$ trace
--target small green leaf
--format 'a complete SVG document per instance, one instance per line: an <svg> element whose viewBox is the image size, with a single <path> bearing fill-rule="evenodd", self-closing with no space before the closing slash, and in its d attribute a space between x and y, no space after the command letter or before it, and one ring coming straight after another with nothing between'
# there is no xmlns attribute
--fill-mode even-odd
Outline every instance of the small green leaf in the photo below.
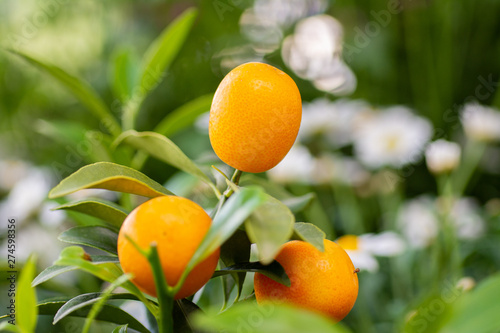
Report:
<svg viewBox="0 0 500 333"><path fill-rule="evenodd" d="M60 308L55 315L53 320L53 324L55 324L62 319L67 316L80 309L93 304L99 301L102 297L103 293L88 293L79 295L69 300L62 306ZM132 294L124 293L118 294L112 294L108 299L115 299L138 300L138 298Z"/></svg>
<svg viewBox="0 0 500 333"><path fill-rule="evenodd" d="M74 227L65 231L59 235L58 239L64 242L73 244L84 245L96 248L117 255L117 248L118 234L111 229L99 226L84 226L80 227Z"/></svg>
<svg viewBox="0 0 500 333"><path fill-rule="evenodd" d="M247 301L238 303L220 314L215 308L205 313L197 313L193 318L193 322L200 330L212 332L219 331L230 333L244 332L249 333L274 333L278 332L297 333L349 333L350 331L340 324L336 324L331 320L321 315L284 304L274 303L267 303L260 305L253 301Z"/></svg>
<svg viewBox="0 0 500 333"><path fill-rule="evenodd" d="M155 127L154 132L164 135L169 137L192 125L197 118L202 114L209 111L212 103L213 94L208 94L196 98L190 101L171 112Z"/></svg>
<svg viewBox="0 0 500 333"><path fill-rule="evenodd" d="M139 82L134 89L137 93L129 100L124 109L124 119L125 129L133 129L136 115L142 103L149 93L152 90L161 82L163 73L170 65L181 48L197 15L197 10L193 8L187 10L173 21L149 47L144 56L140 74Z"/></svg>
<svg viewBox="0 0 500 333"><path fill-rule="evenodd" d="M273 261L268 265L264 265L259 262L241 262L217 271L213 274L212 278L220 276L227 274L232 274L238 272L257 272L262 274L290 288L291 283L286 273L281 265L277 261Z"/></svg>
<svg viewBox="0 0 500 333"><path fill-rule="evenodd" d="M101 310L95 318L96 320L114 323L120 325L124 325L128 324L129 327L142 333L152 333L147 328L131 315L118 307L108 304L104 304ZM45 315L54 316L57 312L67 301L49 301L39 304L38 303L39 315ZM68 317L86 318L89 313L91 308L89 305L74 312Z"/></svg>
<svg viewBox="0 0 500 333"><path fill-rule="evenodd" d="M320 229L316 226L310 223L298 222L294 224L294 231L292 239L305 241L310 243L323 253L324 251L324 245L325 233Z"/></svg>
<svg viewBox="0 0 500 333"><path fill-rule="evenodd" d="M194 176L208 184L214 187L215 186L205 173L200 170L196 164L192 161L183 153L181 149L170 140L164 136L153 132L137 132L133 130L130 130L123 133L116 139L116 144L123 142L135 148L143 150L160 160Z"/></svg>
<svg viewBox="0 0 500 333"><path fill-rule="evenodd" d="M93 305L87 317L83 328L81 333L88 333L91 325L94 319L102 309L108 299L112 296L112 292L121 285L127 282L131 279L131 275L127 274L124 274L111 283L102 294L97 301Z"/></svg>
<svg viewBox="0 0 500 333"><path fill-rule="evenodd" d="M112 202L106 200L98 199L85 199L77 201L64 204L52 209L55 210L70 210L86 214L100 219L114 226L119 228L129 213L129 212L122 207Z"/></svg>
<svg viewBox="0 0 500 333"><path fill-rule="evenodd" d="M54 277L66 272L75 270L78 268L76 267L68 266L52 265L54 266L50 266L40 273L33 281L31 285L34 287L53 278Z"/></svg>
<svg viewBox="0 0 500 333"><path fill-rule="evenodd" d="M133 92L133 86L136 79L136 65L131 51L127 49L123 49L114 53L112 62L113 66L112 73L112 86L114 94L123 102L127 101L131 96Z"/></svg>
<svg viewBox="0 0 500 333"><path fill-rule="evenodd" d="M140 195L147 197L155 197L163 195L172 195L172 193L159 184L142 173L131 168L108 162L99 162L97 163L85 166L63 180L49 192L49 198L55 198L64 196L82 189L93 188L107 189L109 190Z"/></svg>
<svg viewBox="0 0 500 333"><path fill-rule="evenodd" d="M247 262L250 260L251 244L250 240L245 232L241 230L238 230L221 246L220 257L226 267L236 264L236 263ZM238 299L242 288L246 274L245 272L244 272L233 273L232 275L238 287ZM228 300L226 298L226 303Z"/></svg>
<svg viewBox="0 0 500 333"><path fill-rule="evenodd" d="M303 210L308 207L308 206L316 197L315 193L308 193L302 196L285 199L282 201L293 213L297 213L302 211Z"/></svg>
<svg viewBox="0 0 500 333"><path fill-rule="evenodd" d="M252 187L248 188L242 188L239 192L235 193L228 199L214 219L211 227L195 253L189 263L186 270L189 271L197 264L206 258L225 242L253 212L258 207L266 201L265 195L260 188Z"/></svg>
<svg viewBox="0 0 500 333"><path fill-rule="evenodd" d="M112 115L109 109L92 87L82 80L67 73L57 66L44 63L32 57L17 51L11 50L11 52L19 56L31 64L47 73L57 80L73 93L73 95L77 98L105 125L112 135L117 136L121 131L119 124Z"/></svg>
<svg viewBox="0 0 500 333"><path fill-rule="evenodd" d="M126 333L128 332L127 327L128 329L128 324L124 324L126 325L122 325L115 328L112 332L113 333Z"/></svg>
<svg viewBox="0 0 500 333"><path fill-rule="evenodd" d="M249 239L257 245L259 259L264 265L272 262L274 258L279 251L281 246L288 241L293 232L295 217L288 207L278 200L266 194L266 201L254 211L250 217L245 222L245 226Z"/></svg>
<svg viewBox="0 0 500 333"><path fill-rule="evenodd" d="M36 286L53 278L54 277L66 272L75 270L78 268L74 266L64 266L54 265L50 266L43 271L34 279L32 283L32 287L36 287ZM95 264L104 263L114 263L116 264L120 262L117 256L93 255L90 256L90 261Z"/></svg>
<svg viewBox="0 0 500 333"><path fill-rule="evenodd" d="M17 284L16 305L16 325L19 326L21 332L26 333L30 333L35 331L37 319L37 301L35 289L30 285L36 272L35 257L31 256L25 264L22 270Z"/></svg>
<svg viewBox="0 0 500 333"><path fill-rule="evenodd" d="M190 333L194 332L190 320L190 316L194 313L201 311L199 307L194 303L186 299L181 299L174 302L173 312L174 328L174 332L179 333Z"/></svg>

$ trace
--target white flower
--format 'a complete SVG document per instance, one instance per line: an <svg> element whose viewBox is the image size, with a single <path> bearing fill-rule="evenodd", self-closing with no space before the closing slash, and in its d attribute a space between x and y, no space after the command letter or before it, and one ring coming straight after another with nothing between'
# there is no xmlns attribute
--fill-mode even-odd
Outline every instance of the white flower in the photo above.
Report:
<svg viewBox="0 0 500 333"><path fill-rule="evenodd" d="M429 170L434 173L439 174L452 171L457 167L460 161L461 150L458 144L440 139L428 145L426 149L425 154L427 165Z"/></svg>
<svg viewBox="0 0 500 333"><path fill-rule="evenodd" d="M471 198L461 198L455 202L451 209L450 216L456 228L458 238L466 240L471 240L479 238L484 234L485 228L485 223L479 213L480 209L476 201Z"/></svg>
<svg viewBox="0 0 500 333"><path fill-rule="evenodd" d="M500 113L498 110L475 103L469 103L464 106L461 116L461 121L467 136L472 139L477 141L488 142L494 141L500 139Z"/></svg>
<svg viewBox="0 0 500 333"><path fill-rule="evenodd" d="M378 168L384 166L390 166L398 168L410 163L417 161L421 156L424 147L430 138L432 133L432 127L429 121L413 114L410 109L403 106L395 106L378 113L378 114L365 120L357 129L354 136L354 145L356 156L367 166L373 168Z"/></svg>
<svg viewBox="0 0 500 333"><path fill-rule="evenodd" d="M270 179L279 183L311 183L311 171L315 162L314 163L314 158L306 147L296 144L291 149L282 161L276 166L267 172Z"/></svg>
<svg viewBox="0 0 500 333"><path fill-rule="evenodd" d="M370 175L358 161L352 158L327 154L323 154L323 155L315 159L314 168L312 176L314 183L321 184L329 183L333 182L350 186L358 186L364 183L369 179Z"/></svg>
<svg viewBox="0 0 500 333"><path fill-rule="evenodd" d="M357 121L367 112L371 112L371 108L365 101L359 100L352 100L342 99L332 102L324 98L320 98L308 103L304 104L303 109L303 113L301 125L299 133L299 140L306 141L310 138L319 135L323 135L330 144L335 148L341 147L351 143L352 139L352 134Z"/></svg>
<svg viewBox="0 0 500 333"><path fill-rule="evenodd" d="M341 56L343 35L343 27L337 20L330 16L326 15L318 15L304 19L297 24L293 35L288 36L283 42L282 49L282 57L286 65L289 67L300 77L307 80L311 80L317 89L339 95L346 95L353 92L356 86L356 79L354 74L346 64L341 60Z"/></svg>
<svg viewBox="0 0 500 333"><path fill-rule="evenodd" d="M438 234L439 226L434 210L434 201L427 197L419 197L403 204L398 213L397 220L397 224L403 234L412 246L416 248L424 248L431 244Z"/></svg>
<svg viewBox="0 0 500 333"><path fill-rule="evenodd" d="M0 189L3 190L10 191L15 185L18 182L23 178L27 176L32 168L29 164L23 161L19 160L0 160Z"/></svg>
<svg viewBox="0 0 500 333"><path fill-rule="evenodd" d="M404 252L406 245L399 235L391 231L387 231L379 234L366 234L358 236L352 235L346 235L339 238L336 241L348 254L352 261L355 267L372 272L376 272L379 267L378 261L376 260L375 256L388 257L396 256Z"/></svg>

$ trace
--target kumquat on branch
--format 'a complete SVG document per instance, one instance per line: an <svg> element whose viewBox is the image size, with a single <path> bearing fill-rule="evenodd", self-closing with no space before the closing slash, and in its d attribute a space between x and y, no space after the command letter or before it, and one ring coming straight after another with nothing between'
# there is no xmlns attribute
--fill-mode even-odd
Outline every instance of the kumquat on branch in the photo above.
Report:
<svg viewBox="0 0 500 333"><path fill-rule="evenodd" d="M326 0L284 1L279 0L139 2L60 1L7 0L0 5L0 193L2 268L7 278L0 282L0 332L35 333L43 332L184 333L210 332L291 333L491 333L500 332L500 121L499 58L500 4L490 0L437 1L404 1L345 4Z"/></svg>

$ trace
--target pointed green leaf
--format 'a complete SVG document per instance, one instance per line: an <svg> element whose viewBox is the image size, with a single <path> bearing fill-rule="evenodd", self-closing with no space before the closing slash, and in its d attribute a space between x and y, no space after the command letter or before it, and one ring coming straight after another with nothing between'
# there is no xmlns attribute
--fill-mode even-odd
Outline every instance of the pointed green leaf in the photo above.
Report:
<svg viewBox="0 0 500 333"><path fill-rule="evenodd" d="M293 213L297 213L302 211L303 210L308 207L308 206L316 197L317 196L313 193L309 193L302 196L285 199L282 201Z"/></svg>
<svg viewBox="0 0 500 333"><path fill-rule="evenodd" d="M204 113L209 111L212 104L213 94L207 94L194 99L181 106L170 113L155 127L154 132L164 135L169 137L192 125L199 116Z"/></svg>
<svg viewBox="0 0 500 333"><path fill-rule="evenodd" d="M238 230L221 246L220 257L224 264L224 265L228 267L237 263L246 262L250 261L251 243L245 231ZM238 299L240 294L244 281L246 274L245 272L239 272L232 274L232 276L236 283L238 287ZM229 296L230 292L226 294ZM226 303L228 300L226 298Z"/></svg>
<svg viewBox="0 0 500 333"><path fill-rule="evenodd" d="M113 305L105 304L95 318L96 320L114 323L120 325L124 325L128 324L129 327L142 333L152 333L133 316L119 308ZM38 303L39 315L45 315L54 316L57 312L67 301L49 301L39 304ZM69 317L86 318L91 309L90 305L73 312Z"/></svg>
<svg viewBox="0 0 500 333"><path fill-rule="evenodd" d="M80 309L91 305L95 303L101 299L103 294L104 293L92 293L82 294L75 297L69 300L61 306L55 315L53 320L53 324L55 324L62 319L67 316ZM138 300L138 298L132 294L126 293L112 294L108 299L119 299L134 300Z"/></svg>
<svg viewBox="0 0 500 333"><path fill-rule="evenodd" d="M248 188L243 188L238 192L233 194L227 201L213 220L212 225L205 237L190 261L186 270L189 271L197 264L203 260L212 253L226 241L252 213L258 207L265 202L266 196L260 188L250 187Z"/></svg>
<svg viewBox="0 0 500 333"><path fill-rule="evenodd" d="M268 265L264 265L259 262L241 262L225 268L220 270L215 271L212 278L228 274L232 274L238 272L257 272L262 274L284 285L289 287L291 283L285 271L281 265L277 261L273 261Z"/></svg>
<svg viewBox="0 0 500 333"><path fill-rule="evenodd" d="M240 302L220 314L218 310L212 309L204 313L197 313L193 318L193 322L197 328L204 331L213 332L222 331L228 333L235 333L243 331L247 333L274 333L278 332L297 333L317 332L326 333L347 333L351 332L342 325L337 324L327 317L282 303L268 303L259 305L254 301Z"/></svg>
<svg viewBox="0 0 500 333"><path fill-rule="evenodd" d="M78 212L92 216L100 219L114 226L119 228L129 213L129 212L122 207L110 201L99 199L85 199L77 201L64 204L52 209L55 210L70 210Z"/></svg>
<svg viewBox="0 0 500 333"><path fill-rule="evenodd" d="M35 330L37 319L37 301L35 289L30 285L36 272L35 258L32 255L25 264L22 270L17 284L16 305L16 325L19 326L21 332L26 333L34 332Z"/></svg>
<svg viewBox="0 0 500 333"><path fill-rule="evenodd" d="M324 245L325 233L320 229L316 226L310 223L298 222L294 224L294 231L292 239L305 241L310 243L323 253L324 251Z"/></svg>
<svg viewBox="0 0 500 333"><path fill-rule="evenodd" d="M49 192L49 198L55 198L64 196L82 189L93 188L107 189L109 190L140 195L147 197L155 197L163 195L172 195L172 193L156 182L137 170L124 166L108 162L99 162L97 163L85 166L63 180Z"/></svg>
<svg viewBox="0 0 500 333"><path fill-rule="evenodd" d="M257 245L259 259L264 265L272 262L274 258L279 251L281 246L288 241L293 232L295 217L288 207L278 200L266 194L266 201L254 211L250 217L245 222L245 227L250 240Z"/></svg>
<svg viewBox="0 0 500 333"><path fill-rule="evenodd" d="M160 160L194 176L212 186L215 186L205 173L200 170L196 164L192 161L183 153L181 149L170 140L164 136L154 132L137 132L133 130L130 130L123 133L117 138L116 143L119 144L122 142L132 146L138 149L141 149Z"/></svg>
<svg viewBox="0 0 500 333"><path fill-rule="evenodd" d="M112 332L113 333L127 333L128 324L124 324L126 325L122 325L115 328Z"/></svg>
<svg viewBox="0 0 500 333"><path fill-rule="evenodd" d="M174 302L173 314L174 326L174 332L179 333L190 333L194 332L190 319L190 316L194 313L201 311L199 307L194 303L186 299L181 299Z"/></svg>
<svg viewBox="0 0 500 333"><path fill-rule="evenodd" d="M118 234L113 230L105 227L97 226L83 226L81 227L74 227L65 231L59 235L58 239L64 242L73 244L84 245L96 248L117 255L117 248Z"/></svg>
<svg viewBox="0 0 500 333"><path fill-rule="evenodd" d="M144 56L140 74L139 82L134 89L135 93L126 105L124 109L124 115L125 129L132 129L138 111L142 103L147 96L163 79L163 74L172 62L177 54L180 50L197 15L197 10L193 8L187 10L173 21L149 47Z"/></svg>
<svg viewBox="0 0 500 333"><path fill-rule="evenodd" d="M43 271L34 279L32 283L32 288L51 279L54 277L66 272L71 271L78 269L77 267L73 266L66 266L54 265L48 267ZM117 256L92 255L90 257L90 261L95 264L104 263L113 263L118 264L119 260Z"/></svg>
<svg viewBox="0 0 500 333"><path fill-rule="evenodd" d="M121 131L119 124L112 115L109 109L91 86L87 83L67 73L57 66L44 63L32 57L17 51L11 50L11 52L19 56L31 64L47 73L57 80L73 93L73 95L77 98L105 125L112 135L117 136Z"/></svg>

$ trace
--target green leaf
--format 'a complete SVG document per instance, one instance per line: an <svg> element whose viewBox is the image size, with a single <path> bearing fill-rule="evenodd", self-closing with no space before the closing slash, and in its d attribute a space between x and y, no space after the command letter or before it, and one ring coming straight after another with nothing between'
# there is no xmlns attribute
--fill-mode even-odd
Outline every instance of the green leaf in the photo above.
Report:
<svg viewBox="0 0 500 333"><path fill-rule="evenodd" d="M67 73L57 66L44 63L32 57L17 51L11 50L9 51L19 56L31 64L47 73L64 85L77 98L104 124L112 135L117 136L121 131L119 124L112 115L109 109L92 87L82 80Z"/></svg>
<svg viewBox="0 0 500 333"><path fill-rule="evenodd" d="M68 266L52 265L54 266L50 266L40 273L33 281L31 285L34 287L53 278L54 277L66 272L75 270L78 268L76 267Z"/></svg>
<svg viewBox="0 0 500 333"><path fill-rule="evenodd" d="M187 10L173 21L149 47L144 56L139 81L134 89L137 93L131 98L125 107L124 112L124 117L125 129L132 129L138 111L142 103L151 90L152 90L161 82L164 71L168 68L181 48L197 15L197 10L193 8Z"/></svg>
<svg viewBox="0 0 500 333"><path fill-rule="evenodd" d="M461 291L452 288L445 297L441 297L440 302L456 302L453 306L451 315L445 326L438 332L445 333L464 333L468 332L481 333L496 333L500 328L500 304L498 301L498 295L500 295L500 274L491 276L481 283L473 290L459 298Z"/></svg>
<svg viewBox="0 0 500 333"><path fill-rule="evenodd" d="M93 247L117 255L117 250L118 234L113 230L105 227L97 226L83 226L81 227L74 227L65 231L59 235L58 239L64 242Z"/></svg>
<svg viewBox="0 0 500 333"><path fill-rule="evenodd" d="M154 132L170 137L182 130L192 125L199 116L204 113L209 111L212 104L213 94L208 94L196 98L190 101L171 112L155 127Z"/></svg>
<svg viewBox="0 0 500 333"><path fill-rule="evenodd" d="M226 241L252 213L258 207L265 202L266 198L264 192L259 188L251 187L241 189L239 192L233 194L222 207L218 214L214 218L211 227L195 253L188 264L186 270L189 271L200 262L210 255Z"/></svg>
<svg viewBox="0 0 500 333"><path fill-rule="evenodd" d="M324 316L288 305L275 303L267 303L260 305L253 301L247 301L238 303L227 310L219 314L217 310L213 309L205 313L197 313L193 318L193 322L198 329L205 331L223 331L229 333L245 332L248 333L274 333L278 332L297 333L346 333L351 332L340 324L336 324L332 321Z"/></svg>
<svg viewBox="0 0 500 333"><path fill-rule="evenodd" d="M131 279L132 275L128 274L124 274L111 283L106 289L99 299L95 303L92 307L87 317L83 328L81 333L88 333L91 325L94 319L98 314L104 306L106 301L111 297L113 291L121 285L127 282Z"/></svg>
<svg viewBox="0 0 500 333"><path fill-rule="evenodd" d="M316 197L315 193L308 193L302 196L285 199L282 201L293 213L297 213L300 212L309 206L309 205Z"/></svg>
<svg viewBox="0 0 500 333"><path fill-rule="evenodd" d="M190 316L194 313L201 311L199 307L194 303L186 299L181 299L174 302L173 312L174 328L174 332L179 333L192 333L193 331L192 325L190 321Z"/></svg>
<svg viewBox="0 0 500 333"><path fill-rule="evenodd" d="M181 149L170 140L164 136L153 132L137 132L133 130L130 130L123 133L116 139L116 144L123 142L135 148L143 150L160 160L181 170L194 176L215 188L215 186L207 175L200 170L196 164L192 161L183 153Z"/></svg>
<svg viewBox="0 0 500 333"><path fill-rule="evenodd" d="M128 329L128 324L124 324L126 325L122 325L115 328L112 332L113 333L126 333L128 332L127 327Z"/></svg>
<svg viewBox="0 0 500 333"><path fill-rule="evenodd" d="M256 243L258 251L259 259L263 264L267 264L271 262L279 251L281 246L288 241L293 232L295 217L288 207L278 200L266 194L266 201L254 211L250 217L245 222L245 227L249 238L252 243Z"/></svg>
<svg viewBox="0 0 500 333"><path fill-rule="evenodd" d="M98 293L92 293L82 294L75 297L69 300L62 306L59 309L55 315L53 321L54 325L59 321L65 317L80 309L93 304L99 301L102 297L103 293L96 292ZM126 293L121 293L117 294L113 294L107 299L117 299L138 300L138 298L132 294Z"/></svg>
<svg viewBox="0 0 500 333"><path fill-rule="evenodd" d="M122 207L110 201L99 199L85 199L77 201L64 204L52 209L55 210L69 210L78 212L92 216L100 219L114 226L119 228L129 213L129 212Z"/></svg>
<svg viewBox="0 0 500 333"><path fill-rule="evenodd" d="M93 188L107 189L109 190L140 195L147 197L155 197L163 195L172 195L172 193L156 182L137 170L124 166L108 162L100 162L89 165L83 167L63 180L49 192L49 198L55 198L64 196L82 189Z"/></svg>
<svg viewBox="0 0 500 333"><path fill-rule="evenodd" d="M21 332L31 333L35 330L37 319L37 306L36 308L37 301L35 289L31 286L31 282L33 279L36 272L35 257L31 256L25 264L22 270L17 284L16 305L16 325L19 326Z"/></svg>
<svg viewBox="0 0 500 333"><path fill-rule="evenodd" d="M325 233L320 229L316 226L310 223L298 222L294 224L294 230L293 234L292 239L305 241L313 245L322 252L324 252L324 245Z"/></svg>
<svg viewBox="0 0 500 333"><path fill-rule="evenodd" d="M0 332L7 332L22 333L18 326L13 325L9 323L7 322L9 321L5 321L1 323L0 324Z"/></svg>
<svg viewBox="0 0 500 333"><path fill-rule="evenodd" d="M220 257L226 267L232 266L237 263L246 262L250 261L251 243L245 231L238 230L221 246ZM237 300L241 292L246 274L245 272L240 272L231 274L236 283L238 287L238 293ZM228 300L226 298L226 303ZM226 294L229 296L229 293Z"/></svg>
<svg viewBox="0 0 500 333"><path fill-rule="evenodd" d="M96 320L114 323L120 325L124 325L128 324L129 327L142 333L151 333L148 329L131 315L124 311L118 307L109 304L105 304L95 318ZM45 315L54 316L60 308L64 305L66 301L48 301L50 302L45 302L38 305L39 313L41 315ZM89 305L74 312L68 317L86 318L89 313L91 308Z"/></svg>
<svg viewBox="0 0 500 333"><path fill-rule="evenodd" d="M54 265L48 267L43 271L34 279L32 283L32 287L36 287L36 286L53 278L54 277L66 272L75 270L78 268L74 266L66 266ZM91 255L90 257L90 261L95 264L104 263L119 263L119 260L117 256Z"/></svg>
<svg viewBox="0 0 500 333"><path fill-rule="evenodd" d="M290 287L291 283L285 271L281 265L277 261L273 261L268 265L264 265L259 262L241 262L214 272L212 278L220 276L227 274L232 274L236 272L257 272L262 274L286 286Z"/></svg>

